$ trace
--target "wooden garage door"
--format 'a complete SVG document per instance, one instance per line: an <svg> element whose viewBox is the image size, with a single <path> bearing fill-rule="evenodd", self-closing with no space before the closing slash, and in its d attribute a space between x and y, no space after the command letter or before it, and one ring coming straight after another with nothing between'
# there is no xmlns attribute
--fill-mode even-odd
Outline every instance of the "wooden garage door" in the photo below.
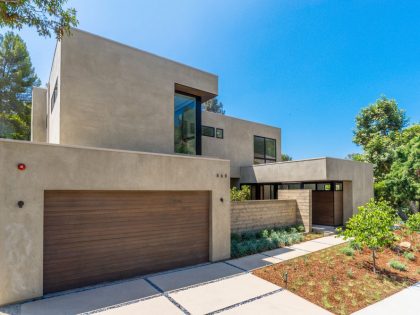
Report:
<svg viewBox="0 0 420 315"><path fill-rule="evenodd" d="M181 191L174 192L158 191L45 191L44 232L44 293L64 290L106 281L115 280L209 261L209 192L197 191Z"/></svg>

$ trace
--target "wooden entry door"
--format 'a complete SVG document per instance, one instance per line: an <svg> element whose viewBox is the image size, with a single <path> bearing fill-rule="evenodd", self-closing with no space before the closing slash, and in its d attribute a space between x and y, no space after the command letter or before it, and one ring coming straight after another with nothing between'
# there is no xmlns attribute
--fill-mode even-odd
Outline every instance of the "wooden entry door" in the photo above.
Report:
<svg viewBox="0 0 420 315"><path fill-rule="evenodd" d="M209 261L209 216L210 194L206 191L45 191L44 198L44 293L65 290L107 281L116 280Z"/></svg>
<svg viewBox="0 0 420 315"><path fill-rule="evenodd" d="M343 191L312 191L312 220L313 224L326 225L335 226L342 225L343 215Z"/></svg>

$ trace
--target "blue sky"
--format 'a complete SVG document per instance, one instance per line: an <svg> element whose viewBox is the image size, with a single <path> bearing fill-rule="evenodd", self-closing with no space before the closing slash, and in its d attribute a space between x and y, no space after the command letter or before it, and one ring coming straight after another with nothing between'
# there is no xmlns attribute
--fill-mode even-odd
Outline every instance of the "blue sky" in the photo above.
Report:
<svg viewBox="0 0 420 315"><path fill-rule="evenodd" d="M405 109L412 122L420 121L420 1L412 0L397 1L375 0L346 1L298 0L176 0L129 1L125 0L70 0L69 4L77 9L81 29L208 71L219 75L219 97L229 115L282 127L282 150L297 159L323 156L342 157L359 150L352 142L354 118L361 108L373 102L382 94L395 99ZM44 85L48 76L56 40L41 38L33 30L23 29L19 33L27 43L36 70Z"/></svg>

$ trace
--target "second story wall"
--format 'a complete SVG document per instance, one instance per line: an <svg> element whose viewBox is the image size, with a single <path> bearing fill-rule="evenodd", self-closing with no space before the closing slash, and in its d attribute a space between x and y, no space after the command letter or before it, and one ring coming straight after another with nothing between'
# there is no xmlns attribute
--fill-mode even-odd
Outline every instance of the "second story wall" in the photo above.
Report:
<svg viewBox="0 0 420 315"><path fill-rule="evenodd" d="M254 164L254 136L270 138L276 140L276 160L281 161L281 129L274 127L244 120L231 117L210 112L204 111L202 114L202 125L217 128L223 129L223 139L215 137L202 136L202 154L206 156L223 158L231 161L231 177L236 178L240 178L240 166L249 166Z"/></svg>
<svg viewBox="0 0 420 315"><path fill-rule="evenodd" d="M174 153L174 99L175 85L186 89L182 92L198 93L204 100L217 94L217 76L157 56L101 37L74 29L72 36L63 38L61 44L60 99L60 132L59 143L64 144L164 153Z"/></svg>

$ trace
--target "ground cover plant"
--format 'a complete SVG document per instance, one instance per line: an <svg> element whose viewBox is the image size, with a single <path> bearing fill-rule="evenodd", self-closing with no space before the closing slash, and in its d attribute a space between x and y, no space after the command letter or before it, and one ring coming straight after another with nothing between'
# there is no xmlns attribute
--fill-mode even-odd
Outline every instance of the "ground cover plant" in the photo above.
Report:
<svg viewBox="0 0 420 315"><path fill-rule="evenodd" d="M324 236L321 234L310 233L306 234L304 232L305 230L303 225L295 225L297 226L284 227L269 229L265 229L254 232L246 232L239 234L233 233L231 236L231 257L236 258L261 252L298 243L304 241L313 239Z"/></svg>
<svg viewBox="0 0 420 315"><path fill-rule="evenodd" d="M254 274L291 291L312 302L336 314L350 314L387 297L415 283L420 281L420 234L415 232L408 233L399 230L394 232L396 241L390 246L379 251L376 260L376 273L372 272L373 262L371 250L366 247L362 249L355 243L343 244L254 271ZM404 241L408 241L411 245L409 249L403 249L398 245Z"/></svg>

